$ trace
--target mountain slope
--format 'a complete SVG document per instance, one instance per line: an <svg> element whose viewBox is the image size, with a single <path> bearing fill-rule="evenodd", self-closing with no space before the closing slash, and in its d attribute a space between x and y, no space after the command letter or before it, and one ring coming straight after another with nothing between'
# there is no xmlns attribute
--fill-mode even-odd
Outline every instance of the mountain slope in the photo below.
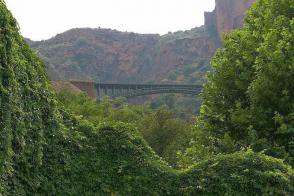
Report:
<svg viewBox="0 0 294 196"><path fill-rule="evenodd" d="M144 83L148 82L167 83L190 83L192 84L203 83L203 77L206 71L210 69L209 62L216 49L221 46L220 39L223 33L227 33L233 29L242 26L244 14L254 0L220 0L216 2L216 7L213 12L205 13L205 26L199 27L186 31L181 31L160 36L155 34L140 34L123 32L107 29L73 29L58 35L48 40L38 42L34 42L28 39L28 43L39 52L40 56L44 59L50 70L49 75L53 80L57 78L66 80L73 79L90 79L101 82L122 83Z"/></svg>
<svg viewBox="0 0 294 196"><path fill-rule="evenodd" d="M170 71L178 69L183 70L184 66L194 64L194 70L200 72L206 71L207 63L218 46L216 42L210 37L205 34L204 27L198 28L193 31L181 32L164 36L154 35L145 35L130 33L119 32L114 30L102 29L72 29L49 40L39 42L31 43L31 46L37 49L41 55L59 74L62 79L92 79L96 81L109 82L121 82L125 83L142 82L161 82L169 79Z"/></svg>

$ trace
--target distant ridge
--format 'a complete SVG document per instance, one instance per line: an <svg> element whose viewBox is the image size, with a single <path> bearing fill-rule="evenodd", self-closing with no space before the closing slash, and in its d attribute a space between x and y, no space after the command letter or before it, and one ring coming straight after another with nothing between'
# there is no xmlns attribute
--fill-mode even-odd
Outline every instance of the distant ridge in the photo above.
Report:
<svg viewBox="0 0 294 196"><path fill-rule="evenodd" d="M27 40L28 43L39 52L40 56L47 62L48 68L48 74L51 80L61 79L66 80L88 79L100 82L108 82L131 83L140 82L159 83L180 83L201 84L206 71L210 69L209 62L216 49L221 46L219 38L222 34L228 32L237 27L242 26L244 14L254 0L216 0L216 7L214 11L205 13L205 26L199 27L186 31L181 31L160 36L156 34L140 34L129 32L121 32L116 30L97 28L98 29L85 28L81 29L77 28L62 33L48 40L37 42Z"/></svg>

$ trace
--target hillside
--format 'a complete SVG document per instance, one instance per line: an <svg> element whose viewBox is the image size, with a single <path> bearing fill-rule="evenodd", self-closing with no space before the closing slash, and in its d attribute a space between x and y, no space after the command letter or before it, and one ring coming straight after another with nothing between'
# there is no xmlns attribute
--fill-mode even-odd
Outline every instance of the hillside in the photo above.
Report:
<svg viewBox="0 0 294 196"><path fill-rule="evenodd" d="M28 41L31 46L36 49L47 64L49 68L49 75L53 80L58 79L63 79L67 80L72 79L91 79L97 81L114 83L118 82L125 83L150 83L188 83L192 84L203 83L203 75L210 69L209 62L216 49L221 46L220 38L223 33L226 33L235 28L242 26L243 22L244 11L249 8L253 0L222 0L216 2L216 7L214 11L209 13L205 13L205 25L190 30L171 33L162 36L153 34L142 34L123 32L107 29L73 29L58 35L48 40L38 42Z"/></svg>
<svg viewBox="0 0 294 196"><path fill-rule="evenodd" d="M206 80L205 75L211 68L209 64L211 58L215 52L221 45L222 35L234 29L243 25L244 12L249 8L253 0L218 0L214 11L205 13L205 25L200 27L196 27L190 30L171 33L162 36L154 34L141 34L126 32L121 32L109 29L92 29L88 28L78 29L72 29L47 40L37 42L27 39L27 43L32 47L37 50L39 55L45 62L47 66L47 72L51 80L93 80L98 82L113 83L159 83L182 84L202 84ZM187 119L199 112L200 99L193 96L169 94L167 95L156 95L128 100L132 103L150 103L155 108L163 106L175 110L180 115ZM194 104L195 108L189 106Z"/></svg>
<svg viewBox="0 0 294 196"><path fill-rule="evenodd" d="M41 55L56 71L61 79L92 79L96 81L132 83L137 82L164 82L175 81L182 82L194 74L200 74L206 72L208 62L217 47L216 41L206 35L204 26L187 32L180 32L163 36L155 35L144 35L132 33L120 32L114 30L104 29L73 29L59 35L49 40L31 43L31 46L37 49ZM184 81L189 83L193 83L196 81ZM56 76L50 74L51 78Z"/></svg>

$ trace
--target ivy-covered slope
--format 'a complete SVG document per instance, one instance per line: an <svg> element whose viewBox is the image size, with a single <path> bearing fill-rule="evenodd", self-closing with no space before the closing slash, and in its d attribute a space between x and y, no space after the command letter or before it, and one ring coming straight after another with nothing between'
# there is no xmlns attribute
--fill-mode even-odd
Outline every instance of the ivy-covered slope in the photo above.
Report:
<svg viewBox="0 0 294 196"><path fill-rule="evenodd" d="M88 122L78 120L59 107L49 87L43 64L30 48L25 43L19 34L16 22L2 0L0 0L0 194L5 195L125 195L192 195L199 194L210 195L221 194L236 195L269 193L284 195L293 195L293 185L294 177L293 170L278 160L263 155L250 152L215 157L200 163L186 171L176 171L167 166L146 144L137 131L125 124L105 125L96 128Z"/></svg>

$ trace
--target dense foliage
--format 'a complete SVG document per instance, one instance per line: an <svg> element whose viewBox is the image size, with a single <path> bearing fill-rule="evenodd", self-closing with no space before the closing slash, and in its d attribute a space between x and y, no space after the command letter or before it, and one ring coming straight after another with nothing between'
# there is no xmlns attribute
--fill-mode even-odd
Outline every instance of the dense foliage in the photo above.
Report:
<svg viewBox="0 0 294 196"><path fill-rule="evenodd" d="M294 174L292 169L281 161L268 156L251 152L242 152L229 155L219 155L198 163L186 171L177 171L172 169L155 154L133 127L122 123L107 123L96 125L86 120L78 119L59 107L55 97L49 88L43 64L26 44L19 34L16 22L6 7L4 2L0 0L0 145L0 195L142 195L190 195L194 194L211 195L250 195L254 194L293 195Z"/></svg>
<svg viewBox="0 0 294 196"><path fill-rule="evenodd" d="M181 150L182 151L186 148L192 136L191 127L192 129L191 122L184 121L177 117L175 113L165 108L153 109L148 105L128 105L123 98L119 98L112 100L107 97L98 102L90 98L85 94L72 92L68 89L65 89L57 94L58 101L67 109L78 118L87 120L96 125L106 122L114 123L119 122L127 123L137 128L143 137L156 153L171 165L176 167L177 159L177 151Z"/></svg>
<svg viewBox="0 0 294 196"><path fill-rule="evenodd" d="M210 135L210 144L208 148L210 152L224 152L228 153L239 150L243 148L251 148L255 151L262 152L272 156L285 159L289 163L294 164L294 72L294 1L290 0L259 0L253 6L248 13L244 28L237 30L225 37L224 44L224 48L219 50L212 61L213 69L212 73L208 77L208 82L205 86L203 97L203 103L197 127L195 131L196 135L195 140L202 140L200 136L204 134ZM200 149L193 145L187 152L187 156L197 160L198 153L204 148ZM203 142L207 144L207 140Z"/></svg>

